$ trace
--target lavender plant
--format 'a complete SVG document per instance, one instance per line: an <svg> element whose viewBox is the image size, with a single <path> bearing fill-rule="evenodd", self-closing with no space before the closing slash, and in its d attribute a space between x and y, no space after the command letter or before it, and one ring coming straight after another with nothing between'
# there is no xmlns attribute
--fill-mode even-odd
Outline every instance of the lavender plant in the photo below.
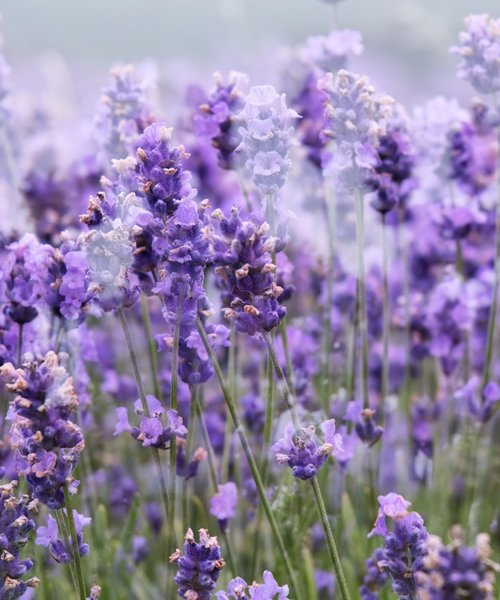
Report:
<svg viewBox="0 0 500 600"><path fill-rule="evenodd" d="M66 114L54 100L30 110L26 98L31 79L11 75L0 53L0 154L6 158L0 168L0 393L0 600L122 599L252 600L378 600L494 600L499 594L500 512L498 508L500 371L497 357L500 236L500 20L488 15L470 15L452 53L458 56L458 76L482 96L465 101L429 97L411 112L349 69L363 50L362 33L347 29L312 36L287 55L279 84L255 85L265 70L248 60L249 76L233 71L225 78L217 74L208 93L198 79L190 84L184 101L162 67L155 90L145 68L114 68L93 116L86 101L99 93L85 80L88 97ZM22 197L27 220L10 220L12 198Z"/></svg>

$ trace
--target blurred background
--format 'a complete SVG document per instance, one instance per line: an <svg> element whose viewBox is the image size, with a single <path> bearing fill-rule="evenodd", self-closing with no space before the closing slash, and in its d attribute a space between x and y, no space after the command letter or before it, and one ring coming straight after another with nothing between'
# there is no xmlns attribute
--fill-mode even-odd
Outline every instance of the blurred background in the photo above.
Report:
<svg viewBox="0 0 500 600"><path fill-rule="evenodd" d="M356 65L357 70L366 70L380 87L414 104L444 90L459 95L468 93L454 78L456 60L447 51L455 41L465 15L474 12L499 13L499 0L344 0L335 7L320 0L140 0L87 0L80 2L73 0L3 0L0 5L4 20L2 27L8 59L22 71L25 67L44 73L48 61L53 67L55 56L66 60L72 69L89 69L101 82L109 66L123 61L138 62L151 58L160 64L186 65L184 69L175 68L175 78L181 71L188 80L198 69L209 76L213 70L231 68L252 70L252 65L257 66L260 76L266 67L266 56L280 47L300 44L308 35L326 33L333 25L361 30L365 40L365 55Z"/></svg>

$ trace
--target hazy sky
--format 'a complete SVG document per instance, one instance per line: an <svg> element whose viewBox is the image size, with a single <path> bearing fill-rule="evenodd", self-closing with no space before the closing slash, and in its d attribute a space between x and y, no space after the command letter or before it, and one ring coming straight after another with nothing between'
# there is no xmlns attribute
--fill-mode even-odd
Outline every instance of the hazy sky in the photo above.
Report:
<svg viewBox="0 0 500 600"><path fill-rule="evenodd" d="M271 44L293 45L301 42L307 35L327 32L334 22L334 7L319 0L0 0L0 11L4 16L3 29L8 57L13 63L29 63L36 71L39 58L48 50L55 51L64 57L69 65L87 63L100 73L116 62L137 61L151 57L160 60L175 58L184 61L186 73L192 65L198 65L206 72L234 68L246 70L257 67L264 78ZM456 59L448 54L448 48L455 40L465 15L474 12L500 13L499 0L345 0L337 6L336 25L357 29L363 33L366 49L360 68L372 74L379 72L377 82L392 93L402 92L408 98L418 100L430 94L440 93L444 86L442 76L453 78ZM453 82L448 85L448 92L455 93Z"/></svg>
<svg viewBox="0 0 500 600"><path fill-rule="evenodd" d="M0 0L0 11L4 16L4 30L11 53L32 55L46 48L56 49L69 56L110 61L121 59L131 60L147 56L208 56L223 47L232 48L258 46L264 41L272 38L291 42L299 40L309 33L325 32L333 19L333 7L318 0ZM455 34L464 16L471 12L500 12L498 0L346 0L338 5L338 20L340 25L362 30L368 42L385 49L398 48L404 40L404 52L420 52L439 42L444 46Z"/></svg>

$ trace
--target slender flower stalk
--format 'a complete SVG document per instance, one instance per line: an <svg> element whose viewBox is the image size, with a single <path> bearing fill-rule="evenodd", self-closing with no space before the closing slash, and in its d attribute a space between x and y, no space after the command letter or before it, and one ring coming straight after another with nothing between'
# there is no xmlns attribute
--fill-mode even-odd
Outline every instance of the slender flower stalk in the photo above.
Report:
<svg viewBox="0 0 500 600"><path fill-rule="evenodd" d="M128 349L134 377L139 395L143 411L146 416L149 416L149 409L147 402L142 379L140 372L136 354L132 341L124 309L120 308L118 312L122 328ZM170 508L168 498L167 487L164 476L159 451L157 448L152 447L152 450L157 472L158 480L166 517L168 523L170 520Z"/></svg>
<svg viewBox="0 0 500 600"><path fill-rule="evenodd" d="M150 309L149 309L147 296L143 295L141 297L141 309L148 345L148 353L150 364L151 374L154 392L155 397L161 401L161 389L158 376L158 361L157 352L154 339L150 314Z"/></svg>
<svg viewBox="0 0 500 600"><path fill-rule="evenodd" d="M171 378L170 408L177 411L178 405L178 374L179 352L179 344L181 321L185 295L183 287L179 296L174 326L172 351ZM170 548L175 546L175 518L176 496L176 443L170 444L169 457L170 467L169 496L170 518L168 521L168 534L169 538L168 547Z"/></svg>
<svg viewBox="0 0 500 600"><path fill-rule="evenodd" d="M359 327L361 339L361 385L363 408L369 408L368 355L368 328L366 308L365 264L364 255L364 214L363 195L357 187L355 191L356 209L356 219L357 229L356 233L357 241L358 267L358 281L357 292L358 296L359 323Z"/></svg>
<svg viewBox="0 0 500 600"><path fill-rule="evenodd" d="M86 600L85 584L84 580L82 567L81 563L79 546L71 499L67 484L64 485L64 496L66 511L70 533L70 537L72 545L72 552L76 575L80 600Z"/></svg>
<svg viewBox="0 0 500 600"><path fill-rule="evenodd" d="M389 340L390 332L389 299L388 270L388 258L387 235L386 215L382 214L382 233L383 277L383 355L382 374L381 397L381 417L383 420L384 411L383 407L389 391Z"/></svg>
<svg viewBox="0 0 500 600"><path fill-rule="evenodd" d="M249 442L239 419L235 404L214 351L211 346L203 324L199 318L197 320L197 328L215 371L224 399L245 454L262 504L272 531L285 565L291 588L295 596L299 598L298 591L298 586L295 573L279 527L267 497L265 488L260 475L258 467Z"/></svg>
<svg viewBox="0 0 500 600"><path fill-rule="evenodd" d="M489 315L485 361L482 380L482 386L480 392L482 394L485 386L489 382L491 373L491 366L493 358L493 352L497 311L499 283L500 283L500 163L498 169L498 196L496 208L495 251L494 276L491 304ZM500 132L499 134L499 145L500 143Z"/></svg>
<svg viewBox="0 0 500 600"><path fill-rule="evenodd" d="M343 570L337 549L333 533L327 515L322 493L316 475L311 478L311 484L313 488L315 500L321 520L322 526L324 531L329 553L339 585L341 596L343 600L350 600L350 597ZM277 377L281 384L283 393L287 406L290 411L293 425L296 431L302 429L301 423L296 409L296 405L279 362L277 354L273 344L271 336L267 332L263 332L262 334L266 343L270 357L275 369Z"/></svg>

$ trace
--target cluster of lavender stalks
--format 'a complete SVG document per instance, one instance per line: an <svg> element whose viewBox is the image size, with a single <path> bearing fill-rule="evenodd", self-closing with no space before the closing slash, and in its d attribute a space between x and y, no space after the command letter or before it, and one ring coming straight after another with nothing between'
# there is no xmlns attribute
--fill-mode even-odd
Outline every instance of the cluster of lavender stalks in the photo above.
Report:
<svg viewBox="0 0 500 600"><path fill-rule="evenodd" d="M130 66L113 68L94 115L60 117L57 101L21 102L8 63L0 52L0 187L3 232L0 242L0 600L57 599L316 600L330 599L489 600L500 597L495 578L500 540L500 373L496 319L500 269L500 19L471 15L452 52L458 56L458 74L476 93L468 107L440 96L410 111L347 67L364 50L361 34L347 29L309 38L276 68L276 85L258 85L241 72L215 76L213 87L189 86L174 131L162 116L173 111L148 79Z"/></svg>

